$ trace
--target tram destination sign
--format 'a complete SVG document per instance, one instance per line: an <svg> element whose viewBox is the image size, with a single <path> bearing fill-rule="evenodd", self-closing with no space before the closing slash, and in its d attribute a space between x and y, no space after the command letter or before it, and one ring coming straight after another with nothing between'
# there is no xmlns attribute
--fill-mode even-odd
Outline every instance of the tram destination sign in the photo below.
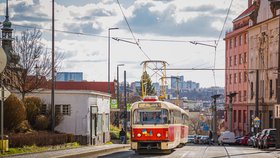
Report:
<svg viewBox="0 0 280 158"><path fill-rule="evenodd" d="M138 106L140 108L160 108L161 107L160 103L139 103Z"/></svg>

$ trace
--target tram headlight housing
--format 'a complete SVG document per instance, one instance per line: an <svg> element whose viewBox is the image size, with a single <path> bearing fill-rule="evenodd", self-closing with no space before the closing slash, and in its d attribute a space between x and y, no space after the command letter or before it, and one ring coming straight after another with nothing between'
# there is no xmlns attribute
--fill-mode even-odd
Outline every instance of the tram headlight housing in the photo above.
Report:
<svg viewBox="0 0 280 158"><path fill-rule="evenodd" d="M138 132L137 137L141 137L141 134L139 133Z"/></svg>
<svg viewBox="0 0 280 158"><path fill-rule="evenodd" d="M157 133L157 137L161 137L161 134L159 133Z"/></svg>

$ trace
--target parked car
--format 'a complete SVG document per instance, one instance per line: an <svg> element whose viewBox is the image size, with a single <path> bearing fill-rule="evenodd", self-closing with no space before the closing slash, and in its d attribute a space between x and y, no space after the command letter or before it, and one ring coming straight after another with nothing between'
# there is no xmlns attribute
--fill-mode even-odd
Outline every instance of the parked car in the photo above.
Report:
<svg viewBox="0 0 280 158"><path fill-rule="evenodd" d="M235 144L236 142L235 135L234 133L229 131L225 131L224 133L223 131L218 139L218 143L219 145L228 144Z"/></svg>
<svg viewBox="0 0 280 158"><path fill-rule="evenodd" d="M245 136L241 137L240 145L248 145L248 142L249 136Z"/></svg>
<svg viewBox="0 0 280 158"><path fill-rule="evenodd" d="M264 138L268 130L269 129L263 129L259 138L258 143L258 148L262 149L263 148Z"/></svg>
<svg viewBox="0 0 280 158"><path fill-rule="evenodd" d="M199 144L209 144L209 136L202 136L199 141Z"/></svg>
<svg viewBox="0 0 280 158"><path fill-rule="evenodd" d="M195 136L193 135L189 135L188 138L188 143L194 143L194 140Z"/></svg>
<svg viewBox="0 0 280 158"><path fill-rule="evenodd" d="M194 139L194 144L199 144L199 141L201 137L201 135L196 135Z"/></svg>
<svg viewBox="0 0 280 158"><path fill-rule="evenodd" d="M263 141L263 148L275 147L276 139L276 129L267 129L266 135L264 136Z"/></svg>
<svg viewBox="0 0 280 158"><path fill-rule="evenodd" d="M254 142L255 136L251 136L248 140L248 146L253 146Z"/></svg>
<svg viewBox="0 0 280 158"><path fill-rule="evenodd" d="M261 132L258 132L255 136L254 142L253 143L253 147L258 147L258 142L261 135Z"/></svg>
<svg viewBox="0 0 280 158"><path fill-rule="evenodd" d="M239 136L236 136L235 139L235 144L240 145L241 143L241 138L243 137Z"/></svg>

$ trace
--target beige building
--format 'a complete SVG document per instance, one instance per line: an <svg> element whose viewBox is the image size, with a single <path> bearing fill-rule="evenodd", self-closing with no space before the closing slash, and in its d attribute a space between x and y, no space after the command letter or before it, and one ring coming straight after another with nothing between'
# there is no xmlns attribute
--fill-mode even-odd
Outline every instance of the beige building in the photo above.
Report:
<svg viewBox="0 0 280 158"><path fill-rule="evenodd" d="M273 9L275 7L271 6L270 1L266 0L256 0L257 9L255 11L250 17L251 19L249 24L248 33L249 42L248 49L249 54L248 85L248 104L249 102L248 111L248 119L251 125L255 117L256 101L258 100L259 108L259 117L261 121L260 129L269 128L274 127L273 110L274 105L276 102L276 88L277 78L278 56L278 43L279 35L278 37L279 29L279 10ZM259 92L258 99L256 97L256 91L257 83L256 85L257 73L259 82L258 86Z"/></svg>

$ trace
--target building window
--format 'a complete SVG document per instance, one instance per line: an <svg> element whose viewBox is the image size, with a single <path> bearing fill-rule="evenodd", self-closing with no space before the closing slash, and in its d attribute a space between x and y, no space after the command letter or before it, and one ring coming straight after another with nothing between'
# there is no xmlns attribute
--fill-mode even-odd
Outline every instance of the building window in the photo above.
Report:
<svg viewBox="0 0 280 158"><path fill-rule="evenodd" d="M247 73L245 71L243 74L244 78L243 76L244 79L244 82L247 82Z"/></svg>
<svg viewBox="0 0 280 158"><path fill-rule="evenodd" d="M269 128L273 128L273 111L270 110L269 113Z"/></svg>
<svg viewBox="0 0 280 158"><path fill-rule="evenodd" d="M234 47L238 46L237 45L237 39L238 38L234 37Z"/></svg>
<svg viewBox="0 0 280 158"><path fill-rule="evenodd" d="M61 114L61 105L55 105L55 114Z"/></svg>
<svg viewBox="0 0 280 158"><path fill-rule="evenodd" d="M247 44L248 40L248 34L246 32L245 37L244 44Z"/></svg>
<svg viewBox="0 0 280 158"><path fill-rule="evenodd" d="M243 73L239 72L239 77L238 75L239 79L239 83L243 82L242 81L242 74Z"/></svg>
<svg viewBox="0 0 280 158"><path fill-rule="evenodd" d="M233 43L233 39L230 39L230 50L232 47Z"/></svg>
<svg viewBox="0 0 280 158"><path fill-rule="evenodd" d="M63 114L64 115L69 115L70 117L71 113L71 105L62 105L63 111L62 110Z"/></svg>
<svg viewBox="0 0 280 158"><path fill-rule="evenodd" d="M229 60L229 65L231 68L232 64L232 57L230 55Z"/></svg>
<svg viewBox="0 0 280 158"><path fill-rule="evenodd" d="M55 114L72 115L71 114L71 105L65 104L67 105L55 105Z"/></svg>
<svg viewBox="0 0 280 158"><path fill-rule="evenodd" d="M243 101L247 101L247 91L245 89L243 93L244 93L244 96Z"/></svg>
<svg viewBox="0 0 280 158"><path fill-rule="evenodd" d="M237 83L237 76L235 72L234 75L234 83Z"/></svg>
<svg viewBox="0 0 280 158"><path fill-rule="evenodd" d="M271 99L273 95L273 83L271 79L269 82L269 98Z"/></svg>
<svg viewBox="0 0 280 158"><path fill-rule="evenodd" d="M240 90L238 94L239 100L240 103L242 100L242 92Z"/></svg>
<svg viewBox="0 0 280 158"><path fill-rule="evenodd" d="M239 54L239 64L242 64L242 54Z"/></svg>
<svg viewBox="0 0 280 158"><path fill-rule="evenodd" d="M238 123L241 123L241 117L242 119L241 114L241 110L238 110Z"/></svg>
<svg viewBox="0 0 280 158"><path fill-rule="evenodd" d="M251 100L252 100L254 96L253 86L253 82L251 82L250 85L250 90L251 98L250 96Z"/></svg>
<svg viewBox="0 0 280 158"><path fill-rule="evenodd" d="M243 110L243 123L246 123L246 110Z"/></svg>
<svg viewBox="0 0 280 158"><path fill-rule="evenodd" d="M236 110L234 110L234 119L233 117L235 123L236 121Z"/></svg>
<svg viewBox="0 0 280 158"><path fill-rule="evenodd" d="M247 53L245 51L244 56L244 63L247 63Z"/></svg>
<svg viewBox="0 0 280 158"><path fill-rule="evenodd" d="M241 46L242 42L242 35L240 35L239 38L239 46Z"/></svg>
<svg viewBox="0 0 280 158"><path fill-rule="evenodd" d="M47 113L47 105L45 104L43 104L41 108L41 113L42 115L46 115Z"/></svg>
<svg viewBox="0 0 280 158"><path fill-rule="evenodd" d="M236 55L234 55L234 65L237 65L237 62Z"/></svg>
<svg viewBox="0 0 280 158"><path fill-rule="evenodd" d="M232 84L232 74L230 74L229 77L229 84Z"/></svg>

